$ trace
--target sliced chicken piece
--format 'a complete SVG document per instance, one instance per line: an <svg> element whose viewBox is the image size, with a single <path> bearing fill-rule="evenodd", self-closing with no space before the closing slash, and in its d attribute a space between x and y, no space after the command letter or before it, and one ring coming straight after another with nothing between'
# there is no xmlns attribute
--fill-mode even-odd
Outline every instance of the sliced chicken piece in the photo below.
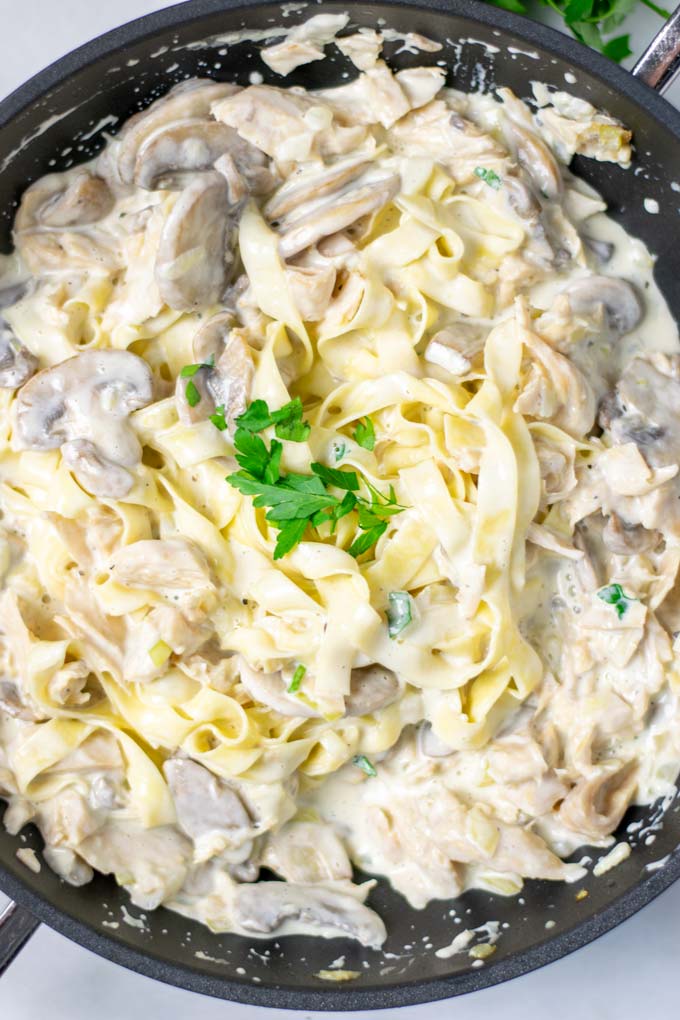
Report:
<svg viewBox="0 0 680 1020"><path fill-rule="evenodd" d="M427 66L425 67L408 68L397 72L395 78L406 96L411 109L417 109L432 101L445 84L446 76L445 68Z"/></svg>
<svg viewBox="0 0 680 1020"><path fill-rule="evenodd" d="M480 356L484 346L484 339L479 330L465 323L456 323L437 332L428 343L423 356L426 361L439 366L454 375L464 375L471 371L474 365L479 366Z"/></svg>
<svg viewBox="0 0 680 1020"><path fill-rule="evenodd" d="M298 67L324 58L324 47L335 39L335 35L345 27L349 19L349 15L317 14L289 30L286 38L283 42L264 48L260 55L265 64L280 75L285 76Z"/></svg>
<svg viewBox="0 0 680 1020"><path fill-rule="evenodd" d="M382 50L383 40L381 34L369 29L363 29L355 34L337 39L335 44L341 52L350 59L359 70L365 71L375 66Z"/></svg>
<svg viewBox="0 0 680 1020"><path fill-rule="evenodd" d="M242 656L240 660L239 676L240 682L256 704L261 704L273 709L282 715L304 718L314 718L319 717L320 713L295 694L288 694L281 670L274 673L266 673L253 669Z"/></svg>
<svg viewBox="0 0 680 1020"><path fill-rule="evenodd" d="M79 855L98 872L114 875L118 884L127 890L134 904L144 909L152 910L179 891L185 881L192 857L192 843L173 827L166 826L144 829L139 823L116 819L79 843L76 848Z"/></svg>
<svg viewBox="0 0 680 1020"><path fill-rule="evenodd" d="M170 307L176 310L189 311L206 307L219 302L227 284L229 271L234 261L236 219L234 208L229 205L228 184L222 174L212 171L197 176L183 191L170 212L163 227L156 256L155 277L162 300Z"/></svg>
<svg viewBox="0 0 680 1020"><path fill-rule="evenodd" d="M371 164L371 153L359 153L346 158L338 160L330 165L319 168L315 166L307 170L302 170L291 175L269 200L263 209L270 222L278 220L307 203L313 202L337 191L350 182L354 180Z"/></svg>
<svg viewBox="0 0 680 1020"><path fill-rule="evenodd" d="M236 887L234 901L234 919L239 926L247 931L269 934L278 931L287 920L299 921L318 929L320 934L330 936L346 935L359 941L362 945L378 949L387 937L383 921L372 911L348 892L311 885L295 885L279 882L259 882L254 884Z"/></svg>
<svg viewBox="0 0 680 1020"><path fill-rule="evenodd" d="M292 300L303 322L317 322L324 316L332 297L336 280L336 269L331 261L320 256L314 249L311 249L293 264L286 266L285 273Z"/></svg>
<svg viewBox="0 0 680 1020"><path fill-rule="evenodd" d="M155 539L141 540L122 547L111 558L111 576L118 583L126 587L148 589L171 598L174 594L183 592L197 594L213 588L209 566L205 557L197 546L185 539L175 538L163 540Z"/></svg>
<svg viewBox="0 0 680 1020"><path fill-rule="evenodd" d="M569 828L589 839L600 840L611 833L617 828L634 796L637 785L637 770L634 763L623 765L603 767L593 776L579 780L563 802L558 813L560 820Z"/></svg>
<svg viewBox="0 0 680 1020"><path fill-rule="evenodd" d="M269 833L262 856L262 864L275 872L287 881L297 883L317 883L330 880L349 880L352 876L352 866L342 842L329 824L316 822L291 821L273 833Z"/></svg>
<svg viewBox="0 0 680 1020"><path fill-rule="evenodd" d="M102 220L113 209L114 197L104 180L85 169L69 173L47 175L39 179L24 192L14 223L15 232L20 233L26 230L40 227L49 228L83 227Z"/></svg>
<svg viewBox="0 0 680 1020"><path fill-rule="evenodd" d="M412 109L407 94L384 61L379 60L376 64L347 85L339 86L326 90L321 90L319 94L341 116L348 117L354 123L370 125L379 124L389 129Z"/></svg>

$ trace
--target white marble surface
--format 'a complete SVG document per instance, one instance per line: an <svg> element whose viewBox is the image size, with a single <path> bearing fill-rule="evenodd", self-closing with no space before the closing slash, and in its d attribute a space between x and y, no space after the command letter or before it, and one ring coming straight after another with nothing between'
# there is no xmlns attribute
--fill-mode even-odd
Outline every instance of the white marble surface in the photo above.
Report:
<svg viewBox="0 0 680 1020"><path fill-rule="evenodd" d="M674 980L680 932L680 882L641 913L584 950L526 977L455 1001L382 1012L383 1017L399 1016L399 1020L443 1020L450 1017L479 1020L502 1014L504 1020L596 1020L637 1020L651 1011L655 1017L676 1016L678 1009ZM126 971L82 949L48 929L42 927L0 982L0 1015L15 1020L93 1020L154 1020L162 1015L165 1020L216 1020L228 1012L229 1020L264 1020L264 1016L287 1016L285 1012L222 1003L162 985ZM80 43L128 19L169 5L159 0L0 0L0 95L5 95L36 71ZM639 53L656 29L656 17L642 9L633 24L634 46ZM671 98L680 106L680 89L676 87ZM324 1016L305 1012L301 1017ZM0 893L0 910L5 901Z"/></svg>

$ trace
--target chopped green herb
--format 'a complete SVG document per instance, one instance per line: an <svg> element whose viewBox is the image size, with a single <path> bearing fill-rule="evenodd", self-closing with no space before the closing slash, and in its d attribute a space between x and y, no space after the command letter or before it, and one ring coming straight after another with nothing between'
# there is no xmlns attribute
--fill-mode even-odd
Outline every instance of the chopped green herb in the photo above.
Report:
<svg viewBox="0 0 680 1020"><path fill-rule="evenodd" d="M186 385L185 392L186 400L190 407L195 407L201 400L201 396L199 391L193 381L190 380Z"/></svg>
<svg viewBox="0 0 680 1020"><path fill-rule="evenodd" d="M362 447L370 451L374 450L376 439L374 426L370 417L366 416L365 418L359 421L355 430L353 437L356 442Z"/></svg>
<svg viewBox="0 0 680 1020"><path fill-rule="evenodd" d="M281 409L271 412L263 400L254 401L236 421L237 427L234 439L236 461L241 469L227 477L227 482L245 495L253 497L255 508L267 508L266 520L279 529L273 559L279 559L292 550L302 539L308 526L318 528L329 522L332 534L341 519L356 511L356 522L360 532L350 546L348 552L357 557L370 550L387 529L390 518L406 509L397 503L393 486L386 495L356 471L332 468L317 462L310 464L312 474L285 473L281 472L282 443L273 438L269 447L258 433L271 425L282 426L288 435L303 427L308 430L310 425L302 421L302 403L296 398ZM218 408L215 413L217 428L224 416L224 408ZM369 496L360 494L363 485Z"/></svg>
<svg viewBox="0 0 680 1020"><path fill-rule="evenodd" d="M396 592L390 592L388 596L388 606L387 613L389 638L395 639L413 620L411 598L408 592L398 591Z"/></svg>
<svg viewBox="0 0 680 1020"><path fill-rule="evenodd" d="M364 755L355 755L352 759L352 763L363 771L368 777L377 777L377 770L370 760Z"/></svg>
<svg viewBox="0 0 680 1020"><path fill-rule="evenodd" d="M604 602L613 606L619 619L624 616L630 604L639 600L632 596L627 595L623 590L620 584L614 583L601 589L597 592L597 596Z"/></svg>
<svg viewBox="0 0 680 1020"><path fill-rule="evenodd" d="M495 190L497 190L501 187L502 183L501 179L497 173L490 169L478 166L474 170L474 174Z"/></svg>
<svg viewBox="0 0 680 1020"><path fill-rule="evenodd" d="M183 367L180 372L180 378L191 378L202 368L214 368L214 355L211 355L207 362L190 364Z"/></svg>
<svg viewBox="0 0 680 1020"><path fill-rule="evenodd" d="M227 430L228 424L226 418L225 405L218 405L216 408L214 413L208 417L211 422L218 430L223 431Z"/></svg>
<svg viewBox="0 0 680 1020"><path fill-rule="evenodd" d="M345 455L347 451L347 447L345 442L341 441L334 444L333 449L335 461L336 463L340 461Z"/></svg>
<svg viewBox="0 0 680 1020"><path fill-rule="evenodd" d="M306 667L300 663L296 668L288 688L288 693L294 693L298 691L306 672Z"/></svg>

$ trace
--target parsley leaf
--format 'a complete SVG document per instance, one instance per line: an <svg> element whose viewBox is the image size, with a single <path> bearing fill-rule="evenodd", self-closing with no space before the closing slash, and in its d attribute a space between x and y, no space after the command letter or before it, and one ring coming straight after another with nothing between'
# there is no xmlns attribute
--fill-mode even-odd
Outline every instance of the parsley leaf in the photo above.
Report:
<svg viewBox="0 0 680 1020"><path fill-rule="evenodd" d="M388 633L390 638L395 639L412 621L413 617L411 599L410 595L406 592L400 591L395 591L388 594L388 607L387 611L388 627Z"/></svg>
<svg viewBox="0 0 680 1020"><path fill-rule="evenodd" d="M597 592L597 596L604 602L613 606L619 619L623 618L631 603L639 600L625 593L621 585L617 583L613 583L601 589Z"/></svg>
<svg viewBox="0 0 680 1020"><path fill-rule="evenodd" d="M352 764L361 769L367 776L372 777L377 776L377 770L371 761L364 755L355 755L352 759Z"/></svg>
<svg viewBox="0 0 680 1020"><path fill-rule="evenodd" d="M194 382L191 379L186 385L185 392L186 400L190 407L195 407L201 400L201 395Z"/></svg>
<svg viewBox="0 0 680 1020"><path fill-rule="evenodd" d="M370 451L374 450L376 439L374 426L370 417L366 416L365 418L359 421L353 435L354 440L362 447Z"/></svg>
<svg viewBox="0 0 680 1020"><path fill-rule="evenodd" d="M311 469L325 484L334 486L341 489L354 492L359 491L359 480L356 472L342 469L335 469L329 468L322 464L316 462L311 464Z"/></svg>
<svg viewBox="0 0 680 1020"><path fill-rule="evenodd" d="M388 494L382 493L366 478L352 470L332 468L318 462L311 463L311 474L281 472L283 444L275 438L269 444L257 433L273 425L288 437L309 434L310 425L302 420L303 407L298 397L276 411L271 411L263 400L254 401L236 421L237 427L234 437L235 456L240 469L227 477L227 482L243 494L252 497L255 509L266 508L265 519L278 529L273 559L279 559L292 550L303 538L308 526L318 528L329 522L332 535L339 520L355 512L359 533L347 551L357 557L371 549L387 529L390 517L403 511L404 507L397 504L394 489L391 485ZM372 423L368 417L365 424L359 423L364 441L374 443L375 437ZM219 422L224 416L224 408L218 408L214 416ZM368 497L360 493L363 484L368 493ZM331 489L340 490L344 495L336 495Z"/></svg>
<svg viewBox="0 0 680 1020"><path fill-rule="evenodd" d="M209 419L214 426L220 431L224 431L228 428L228 423L226 419L226 414L225 405L220 405L215 408L215 412L209 416Z"/></svg>
<svg viewBox="0 0 680 1020"><path fill-rule="evenodd" d="M340 461L345 455L347 451L347 447L345 441L340 441L333 444L333 450L335 461L336 463Z"/></svg>
<svg viewBox="0 0 680 1020"><path fill-rule="evenodd" d="M479 166L474 168L474 174L495 190L499 190L502 184L501 179L497 173L491 169Z"/></svg>

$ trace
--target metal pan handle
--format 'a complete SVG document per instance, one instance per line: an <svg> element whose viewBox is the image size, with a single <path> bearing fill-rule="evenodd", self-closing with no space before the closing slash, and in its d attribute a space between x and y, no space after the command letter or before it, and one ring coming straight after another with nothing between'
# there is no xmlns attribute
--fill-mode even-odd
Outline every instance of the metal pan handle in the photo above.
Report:
<svg viewBox="0 0 680 1020"><path fill-rule="evenodd" d="M20 907L15 902L10 902L0 913L0 977L24 945L39 927L39 922L32 914Z"/></svg>
<svg viewBox="0 0 680 1020"><path fill-rule="evenodd" d="M662 94L668 89L680 71L680 7L678 7L652 41L634 66L632 73L652 88Z"/></svg>

